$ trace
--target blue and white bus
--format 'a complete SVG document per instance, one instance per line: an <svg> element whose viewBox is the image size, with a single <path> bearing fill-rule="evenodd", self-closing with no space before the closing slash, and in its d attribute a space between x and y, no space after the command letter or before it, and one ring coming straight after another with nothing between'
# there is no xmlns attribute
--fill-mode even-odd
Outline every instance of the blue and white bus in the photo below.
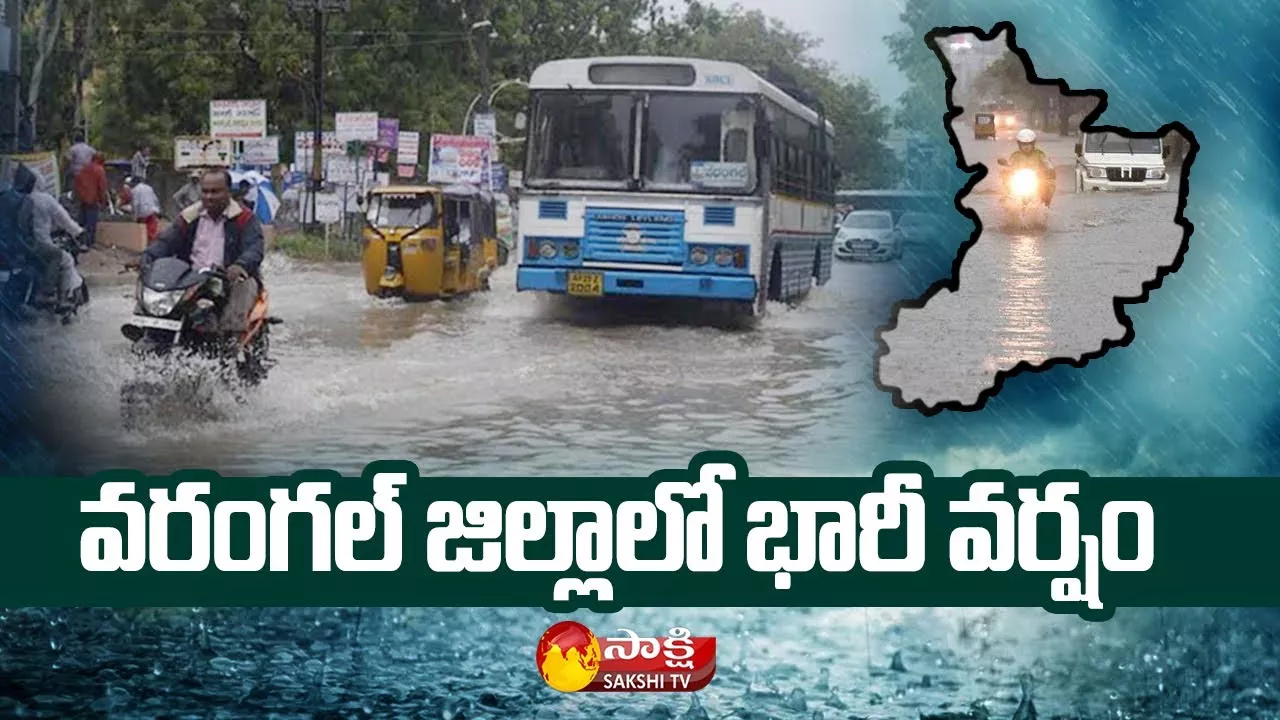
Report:
<svg viewBox="0 0 1280 720"><path fill-rule="evenodd" d="M530 79L531 111L519 212L520 248L517 289L588 297L657 296L729 301L751 314L762 314L768 300L794 302L831 277L835 173L832 156L834 130L822 115L744 67L726 62L658 57L614 57L555 61L540 66Z"/></svg>

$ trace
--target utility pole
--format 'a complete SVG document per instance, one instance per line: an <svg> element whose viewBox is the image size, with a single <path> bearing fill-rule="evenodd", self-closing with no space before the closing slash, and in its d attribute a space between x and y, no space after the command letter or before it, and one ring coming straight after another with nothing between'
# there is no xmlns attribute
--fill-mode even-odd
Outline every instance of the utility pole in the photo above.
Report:
<svg viewBox="0 0 1280 720"><path fill-rule="evenodd" d="M325 53L325 14L336 12L346 12L349 8L349 0L289 0L291 9L298 11L312 10L312 30L314 38L313 72L314 87L313 135L310 209L312 221L315 222L315 213L316 193L323 187L323 136Z"/></svg>
<svg viewBox="0 0 1280 720"><path fill-rule="evenodd" d="M488 20L487 4L486 0L472 0L471 5L473 21L470 29L479 68L480 94L480 101L477 113L486 114L490 112L489 95L491 90L490 65L490 38L495 33L492 23Z"/></svg>

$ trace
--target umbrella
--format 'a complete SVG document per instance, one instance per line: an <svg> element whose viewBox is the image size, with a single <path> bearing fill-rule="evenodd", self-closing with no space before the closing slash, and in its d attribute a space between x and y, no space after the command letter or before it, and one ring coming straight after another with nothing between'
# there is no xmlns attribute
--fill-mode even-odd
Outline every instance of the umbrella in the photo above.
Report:
<svg viewBox="0 0 1280 720"><path fill-rule="evenodd" d="M256 171L231 171L233 185L237 185L242 181L248 181L251 185L256 187L258 192L255 208L255 213L261 223L268 224L272 222L280 204L279 200L275 194L269 179Z"/></svg>

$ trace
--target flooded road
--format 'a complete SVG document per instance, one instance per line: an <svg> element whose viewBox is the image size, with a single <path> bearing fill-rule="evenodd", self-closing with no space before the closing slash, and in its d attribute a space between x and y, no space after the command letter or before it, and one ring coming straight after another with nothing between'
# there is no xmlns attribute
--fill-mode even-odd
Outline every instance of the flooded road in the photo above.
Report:
<svg viewBox="0 0 1280 720"><path fill-rule="evenodd" d="M796 309L775 306L754 331L717 327L688 305L661 306L644 315L570 306L556 299L515 292L513 266L498 271L493 292L454 303L406 304L366 297L355 266L307 267L273 255L265 270L274 312L286 321L273 329L273 353L280 363L244 406L221 393L211 416L180 409L133 433L123 432L117 396L131 363L119 327L132 310L131 285L98 289L93 306L73 326L38 331L36 349L45 359L46 415L58 421L58 439L86 472L126 466L153 472L210 467L226 474L289 473L306 466L356 473L374 459L408 459L430 474L648 474L710 448L745 450L755 473L851 473L845 455L855 398L878 394L870 381L874 332L903 291L896 266L838 265L832 280Z"/></svg>
<svg viewBox="0 0 1280 720"><path fill-rule="evenodd" d="M1073 140L1048 134L1042 146L1058 170L1058 183L1051 209L1033 214L1031 224L1022 225L1002 206L998 157L1007 157L1016 147L1010 140L973 141L971 131L961 124L957 129L967 161L987 164L989 173L961 203L976 212L984 224L980 239L965 253L957 292L943 291L930 300L926 308L902 311L897 328L884 337L891 350L881 363L881 381L902 389L904 398L931 406L946 402L976 403L980 393L992 386L997 373L1024 363L1035 367L1057 358L1080 358L1124 337L1126 331L1113 308L1113 298L1135 298L1141 295L1143 283L1155 280L1160 267L1174 264L1184 231L1175 221L1180 183L1176 168L1166 189L1075 194Z"/></svg>

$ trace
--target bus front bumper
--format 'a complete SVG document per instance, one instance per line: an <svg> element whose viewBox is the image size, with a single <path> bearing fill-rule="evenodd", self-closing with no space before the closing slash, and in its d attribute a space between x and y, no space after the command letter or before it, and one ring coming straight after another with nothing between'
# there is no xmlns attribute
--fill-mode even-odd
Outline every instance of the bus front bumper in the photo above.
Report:
<svg viewBox="0 0 1280 720"><path fill-rule="evenodd" d="M757 285L754 277L685 273L620 270L543 268L522 266L517 271L517 291L538 291L587 297L618 296L651 296L753 301L756 297Z"/></svg>

